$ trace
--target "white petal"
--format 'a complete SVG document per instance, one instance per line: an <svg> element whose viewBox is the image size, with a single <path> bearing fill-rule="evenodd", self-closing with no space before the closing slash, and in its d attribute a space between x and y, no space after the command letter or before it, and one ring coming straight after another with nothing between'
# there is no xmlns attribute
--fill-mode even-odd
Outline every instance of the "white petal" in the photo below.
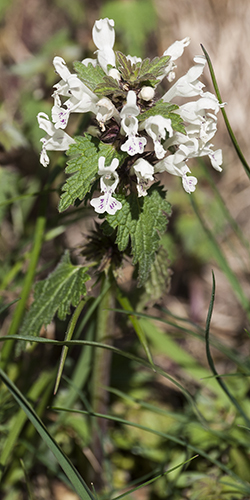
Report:
<svg viewBox="0 0 250 500"><path fill-rule="evenodd" d="M42 112L41 112L37 115L38 125L39 123L39 128L43 129L48 135L52 136L55 132L55 128L53 124L51 122L47 114Z"/></svg>
<svg viewBox="0 0 250 500"><path fill-rule="evenodd" d="M133 170L136 175L140 174L144 179L154 180L153 173L154 175L154 167L147 161L142 158L139 158L133 165Z"/></svg>
<svg viewBox="0 0 250 500"><path fill-rule="evenodd" d="M147 142L146 138L138 136L138 137L131 135L127 140L121 147L120 149L125 152L127 152L130 156L134 156L136 154L142 154L144 150L144 148Z"/></svg>
<svg viewBox="0 0 250 500"><path fill-rule="evenodd" d="M114 22L114 20L106 18L104 19L96 20L93 28L92 33L93 40L97 48L101 50L105 47L108 47L113 48L114 43L115 39Z"/></svg>
<svg viewBox="0 0 250 500"><path fill-rule="evenodd" d="M81 61L83 65L84 64L86 66L88 66L88 64L92 64L94 68L95 66L96 68L97 62L97 60L92 58L86 58Z"/></svg>
<svg viewBox="0 0 250 500"><path fill-rule="evenodd" d="M140 112L140 110L136 103L137 99L136 94L134 91L129 91L127 95L127 101L120 113L121 118L123 118L127 116L137 116Z"/></svg>
<svg viewBox="0 0 250 500"><path fill-rule="evenodd" d="M66 83L67 81L67 80L71 74L67 67L65 62L63 58L56 56L53 60L53 64L57 73L58 73L62 80L64 80Z"/></svg>
<svg viewBox="0 0 250 500"><path fill-rule="evenodd" d="M192 176L183 175L182 179L182 183L185 191L190 194L195 191L197 183L198 182L196 177Z"/></svg>
<svg viewBox="0 0 250 500"><path fill-rule="evenodd" d="M106 97L105 97L101 99L96 103L96 104L98 111L96 117L97 121L101 123L105 123L107 121L112 118L116 111L116 109L114 105L111 100Z"/></svg>
<svg viewBox="0 0 250 500"><path fill-rule="evenodd" d="M75 143L74 139L70 137L67 133L60 129L57 129L55 133L46 143L46 150L67 151L70 145Z"/></svg>
<svg viewBox="0 0 250 500"><path fill-rule="evenodd" d="M105 47L101 50L97 50L97 56L98 62L102 69L107 73L107 67L108 65L115 66L116 61L114 52L111 47L107 47L103 46Z"/></svg>
<svg viewBox="0 0 250 500"><path fill-rule="evenodd" d="M222 171L222 170L221 166L223 161L222 156L222 150L220 149L216 150L218 151L212 152L209 155L209 156L212 166L218 171Z"/></svg>
<svg viewBox="0 0 250 500"><path fill-rule="evenodd" d="M50 160L47 154L45 147L43 147L41 151L40 158L40 163L45 167L47 167L49 164Z"/></svg>
<svg viewBox="0 0 250 500"><path fill-rule="evenodd" d="M58 129L58 128L65 129L67 125L69 117L69 110L66 109L55 105L55 106L52 107L51 116L52 114L52 120L55 124L55 128Z"/></svg>
<svg viewBox="0 0 250 500"><path fill-rule="evenodd" d="M111 215L115 215L116 211L121 209L122 207L122 203L117 200L113 197L112 197L110 193L106 192L98 198L92 199L90 202L91 206L93 206L96 212L101 214L105 212L106 212Z"/></svg>
<svg viewBox="0 0 250 500"><path fill-rule="evenodd" d="M138 121L136 117L134 116L125 116L121 121L121 131L123 131L127 136L136 135L138 131Z"/></svg>
<svg viewBox="0 0 250 500"><path fill-rule="evenodd" d="M177 41L172 44L164 53L163 56L170 55L172 60L176 60L178 58L183 54L184 50L184 48L188 46L189 45L191 40L190 37L186 37L180 41Z"/></svg>

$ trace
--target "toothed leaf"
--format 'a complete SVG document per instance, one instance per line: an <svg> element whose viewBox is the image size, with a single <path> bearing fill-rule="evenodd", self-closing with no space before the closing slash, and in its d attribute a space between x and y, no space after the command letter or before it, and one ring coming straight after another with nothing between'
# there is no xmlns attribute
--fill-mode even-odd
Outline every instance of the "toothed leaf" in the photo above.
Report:
<svg viewBox="0 0 250 500"><path fill-rule="evenodd" d="M87 273L87 267L76 266L71 263L68 250L66 251L60 262L53 272L44 280L36 283L34 291L34 301L25 317L20 333L22 335L38 336L42 326L47 326L52 320L56 314L63 321L70 312L70 306L77 306L82 296L86 295L86 289L85 282L91 278Z"/></svg>
<svg viewBox="0 0 250 500"><path fill-rule="evenodd" d="M114 78L107 76L105 76L102 81L102 82L97 85L95 89L95 93L99 96L107 96L111 95L114 97L122 97L125 101L126 97L126 92L119 87L118 83Z"/></svg>
<svg viewBox="0 0 250 500"><path fill-rule="evenodd" d="M100 84L102 83L103 79L106 75L102 68L96 64L95 68L90 62L86 67L82 62L78 61L75 61L77 62L74 62L74 68L78 74L78 75L80 79L88 88L94 92L95 88Z"/></svg>
<svg viewBox="0 0 250 500"><path fill-rule="evenodd" d="M138 198L137 194L133 193L126 197L118 194L117 198L122 204L122 209L116 212L114 216L107 215L107 221L110 227L117 230L116 241L119 251L125 251L131 241L131 252L133 259L133 264L138 264L138 286L142 286L148 278L152 265L155 259L156 253L159 248L160 240L166 229L171 210L170 205L165 198L166 194L158 184L154 184L148 191L148 195L145 197ZM104 226L106 232L108 225Z"/></svg>
<svg viewBox="0 0 250 500"><path fill-rule="evenodd" d="M155 57L152 61L148 58L140 62L134 63L136 64L131 63L123 53L117 51L116 54L117 66L121 75L123 80L128 83L132 87L137 88L143 84L151 85L156 86L159 82L158 78L161 78L164 74L167 63L169 59L169 56Z"/></svg>

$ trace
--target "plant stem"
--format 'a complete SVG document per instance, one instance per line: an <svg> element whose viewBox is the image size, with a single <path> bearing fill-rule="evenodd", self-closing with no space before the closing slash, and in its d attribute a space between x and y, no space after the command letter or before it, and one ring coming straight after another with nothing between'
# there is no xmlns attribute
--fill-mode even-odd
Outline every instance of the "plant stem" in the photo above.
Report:
<svg viewBox="0 0 250 500"><path fill-rule="evenodd" d="M111 357L112 355L111 351L107 349L95 349L94 354L94 362L91 387L92 397L92 407L94 412L107 411L109 395L109 393L104 387L109 385ZM115 301L114 288L110 285L99 305L98 309L96 331L96 342L104 343L111 346L114 330L114 311ZM107 429L107 423L102 419L98 419L98 421L93 423L93 430L92 447L94 455L100 466L100 470L96 472L94 480L95 489L100 490L104 483L103 474L99 473L103 470L103 442ZM108 282L112 285L113 278L110 272L104 275L103 274L102 289L106 287Z"/></svg>

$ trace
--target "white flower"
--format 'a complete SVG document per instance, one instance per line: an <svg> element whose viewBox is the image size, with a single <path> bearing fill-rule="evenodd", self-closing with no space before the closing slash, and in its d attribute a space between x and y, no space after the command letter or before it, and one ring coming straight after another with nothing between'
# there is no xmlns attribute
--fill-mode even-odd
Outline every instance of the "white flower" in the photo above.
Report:
<svg viewBox="0 0 250 500"><path fill-rule="evenodd" d="M57 95L69 96L69 97L73 96L80 101L84 94L88 94L92 99L96 98L95 94L80 80L76 74L70 73L63 58L56 56L53 60L53 64L55 68L57 74L61 77L61 81L54 85L55 91L53 95L56 98Z"/></svg>
<svg viewBox="0 0 250 500"><path fill-rule="evenodd" d="M132 170L135 174L137 178L137 187L138 195L139 197L148 195L146 190L149 186L149 182L154 180L153 173L154 175L154 167L147 161L142 158L139 158L133 165Z"/></svg>
<svg viewBox="0 0 250 500"><path fill-rule="evenodd" d="M165 118L160 115L150 116L143 124L143 125L148 135L153 139L155 152L157 158L159 159L163 158L166 152L164 148L161 143L161 139L165 139L167 130L169 137L173 137L173 131L171 121L171 119Z"/></svg>
<svg viewBox="0 0 250 500"><path fill-rule="evenodd" d="M192 97L197 95L202 94L202 89L205 85L198 80L203 71L204 67L206 63L206 59L205 56L196 56L194 59L196 65L190 68L187 74L178 79L176 83L164 94L162 98L164 102L170 102L174 98L178 96L187 97Z"/></svg>
<svg viewBox="0 0 250 500"><path fill-rule="evenodd" d="M183 151L178 150L175 154L170 155L166 157L155 165L154 168L155 172L162 172L166 171L173 175L179 176L182 178L182 182L184 190L189 194L195 191L196 187L197 181L196 177L192 176L187 176L187 173L190 173L190 169L186 166L186 157Z"/></svg>
<svg viewBox="0 0 250 500"><path fill-rule="evenodd" d="M147 141L145 137L137 136L138 130L138 121L136 117L140 112L139 108L136 103L136 93L133 91L129 91L127 95L127 101L120 113L121 119L121 132L125 133L128 138L126 142L121 146L121 150L127 152L130 156L134 156L136 154L142 154Z"/></svg>
<svg viewBox="0 0 250 500"><path fill-rule="evenodd" d="M174 80L175 76L175 74L173 70L177 67L174 61L180 57L183 53L184 52L184 48L188 46L190 43L190 39L191 38L187 37L179 41L174 42L163 54L165 56L170 56L170 60L169 60L165 69L165 73L162 77L167 76L168 81L170 82Z"/></svg>
<svg viewBox="0 0 250 500"><path fill-rule="evenodd" d="M101 176L100 183L102 193L106 191L105 190L110 188L114 193L119 181L118 173L117 175L116 169L118 168L119 164L119 160L116 158L113 159L110 165L110 166L105 167L105 157L101 156L98 161L99 170L98 171L98 175Z"/></svg>
<svg viewBox="0 0 250 500"><path fill-rule="evenodd" d="M97 52L97 58L98 62L104 71L107 73L107 66L110 65L115 67L115 54L113 49L115 38L114 24L114 20L106 18L95 21L95 23L92 32L93 41L98 49Z"/></svg>
<svg viewBox="0 0 250 500"><path fill-rule="evenodd" d="M75 112L87 112L89 111L96 112L96 104L98 97L80 81L77 75L71 74L66 65L65 61L59 57L55 57L53 61L56 71L62 79L58 84L54 85L55 90L53 94L54 100L54 105L52 109L52 120L55 124L55 127L64 129L67 125L70 113ZM66 96L71 96L65 103L62 107L59 95Z"/></svg>
<svg viewBox="0 0 250 500"><path fill-rule="evenodd" d="M118 111L115 107L111 100L106 97L104 97L97 102L96 106L98 111L97 110L96 118L100 125L102 131L105 131L105 128L104 123L113 117L119 122L120 120L120 116Z"/></svg>
<svg viewBox="0 0 250 500"><path fill-rule="evenodd" d="M127 98L126 103L123 107L120 113L121 118L123 118L129 116L137 116L140 112L140 110L136 103L136 93L133 91L129 91L127 94Z"/></svg>
<svg viewBox="0 0 250 500"><path fill-rule="evenodd" d="M99 168L98 173L101 176L100 183L101 190L104 194L97 198L91 200L90 203L94 208L97 213L102 213L106 212L111 215L115 215L116 211L122 209L122 204L111 195L115 190L119 181L119 178L116 170L119 164L119 160L115 158L111 162L110 166L105 167L105 157L101 156L98 161Z"/></svg>
<svg viewBox="0 0 250 500"><path fill-rule="evenodd" d="M40 112L37 116L39 127L47 133L46 137L41 139L42 145L43 143L40 159L41 164L45 167L47 167L49 163L49 158L46 152L47 151L55 150L60 151L64 151L68 150L69 146L75 142L67 133L60 129L56 129L54 125L50 121L48 116L44 113Z"/></svg>
<svg viewBox="0 0 250 500"><path fill-rule="evenodd" d="M179 58L183 54L184 50L184 48L188 46L189 45L191 40L190 37L187 37L179 41L176 41L170 46L166 50L163 54L165 56L170 56L172 61L174 61Z"/></svg>
<svg viewBox="0 0 250 500"><path fill-rule="evenodd" d="M91 207L92 205L95 210L95 212L101 214L106 212L111 215L115 215L116 211L121 209L122 208L122 204L112 196L111 192L106 191L103 195L102 195L98 198L93 199L90 201Z"/></svg>

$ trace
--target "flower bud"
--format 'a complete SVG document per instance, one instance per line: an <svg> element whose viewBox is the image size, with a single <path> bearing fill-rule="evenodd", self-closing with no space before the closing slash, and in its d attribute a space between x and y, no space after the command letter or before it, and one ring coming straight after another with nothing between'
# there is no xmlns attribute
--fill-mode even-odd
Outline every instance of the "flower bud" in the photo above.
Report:
<svg viewBox="0 0 250 500"><path fill-rule="evenodd" d="M112 76L111 77L119 82L121 80L121 76L119 72L116 68L111 68L108 73L108 76Z"/></svg>
<svg viewBox="0 0 250 500"><path fill-rule="evenodd" d="M155 94L155 92L153 88L149 86L143 86L139 94L139 98L143 99L144 101L148 101L152 100Z"/></svg>

